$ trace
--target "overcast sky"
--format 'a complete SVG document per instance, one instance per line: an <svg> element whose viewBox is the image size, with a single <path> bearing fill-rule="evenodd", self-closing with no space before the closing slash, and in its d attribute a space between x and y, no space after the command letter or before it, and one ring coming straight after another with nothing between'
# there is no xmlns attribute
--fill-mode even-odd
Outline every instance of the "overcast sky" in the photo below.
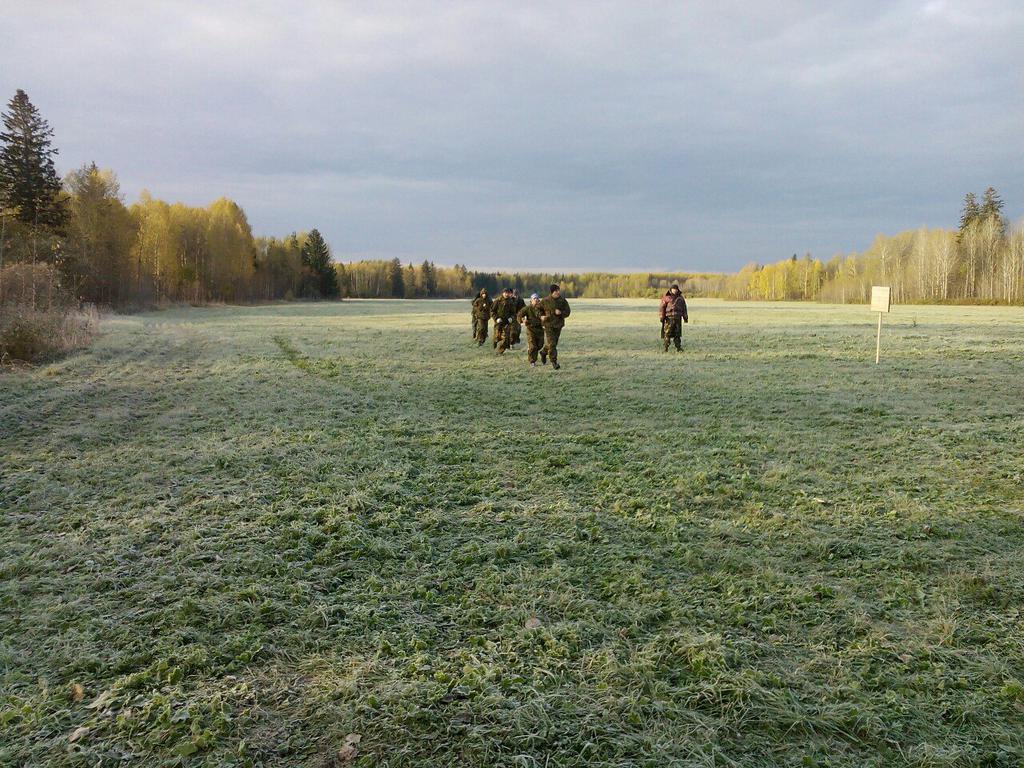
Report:
<svg viewBox="0 0 1024 768"><path fill-rule="evenodd" d="M1015 220L1024 212L1024 4L1018 0L879 2L505 2L289 2L5 0L0 25L0 99L22 87L55 130L61 173L90 161L117 171L129 204L143 188L164 199L202 205L225 194L243 205L258 235L319 227L340 260L384 257L518 269L732 269L808 251L822 258L867 247L876 233L955 224L964 193L996 186Z"/></svg>

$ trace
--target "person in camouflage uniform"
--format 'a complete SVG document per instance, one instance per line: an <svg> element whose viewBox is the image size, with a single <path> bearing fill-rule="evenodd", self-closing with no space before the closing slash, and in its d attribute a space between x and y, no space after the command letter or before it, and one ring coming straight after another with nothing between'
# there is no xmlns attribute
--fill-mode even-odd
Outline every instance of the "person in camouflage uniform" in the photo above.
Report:
<svg viewBox="0 0 1024 768"><path fill-rule="evenodd" d="M494 329L494 346L501 355L511 346L512 326L518 324L516 320L515 304L511 288L504 288L501 297L494 302L491 312L495 324Z"/></svg>
<svg viewBox="0 0 1024 768"><path fill-rule="evenodd" d="M525 305L517 313L517 322L525 324L528 344L527 353L530 366L535 368L538 355L544 344L544 332L541 317L541 302L538 294L534 293L531 297L529 305Z"/></svg>
<svg viewBox="0 0 1024 768"><path fill-rule="evenodd" d="M515 307L516 317L518 318L521 311L526 307L526 303L520 295L518 289L513 289L513 298ZM512 331L511 346L515 347L520 343L521 337L521 320L512 325Z"/></svg>
<svg viewBox="0 0 1024 768"><path fill-rule="evenodd" d="M493 303L487 292L486 288L481 288L477 295L472 302L472 317L474 338L480 347L486 342L488 331L488 323L490 319L492 306Z"/></svg>
<svg viewBox="0 0 1024 768"><path fill-rule="evenodd" d="M686 303L678 285L673 285L667 293L661 299L659 314L661 325L661 334L664 346L664 351L668 352L670 343L674 343L676 350L681 352L681 323L688 323L688 312Z"/></svg>
<svg viewBox="0 0 1024 768"><path fill-rule="evenodd" d="M542 363L546 364L549 357L555 371L560 368L557 355L557 346L565 320L570 314L570 307L565 298L561 296L559 284L551 284L550 289L550 295L541 301L541 317L545 338L545 345L541 353Z"/></svg>

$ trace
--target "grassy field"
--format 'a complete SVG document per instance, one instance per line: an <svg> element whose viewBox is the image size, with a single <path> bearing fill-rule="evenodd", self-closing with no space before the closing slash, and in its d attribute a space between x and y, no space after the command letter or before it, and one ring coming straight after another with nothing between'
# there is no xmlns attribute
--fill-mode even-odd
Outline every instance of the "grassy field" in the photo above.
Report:
<svg viewBox="0 0 1024 768"><path fill-rule="evenodd" d="M882 365L874 366L874 316L861 307L693 301L682 354L661 354L654 302L576 301L560 346L561 371L527 368L524 350L500 357L471 343L468 302L352 302L342 304L192 309L110 319L94 348L49 366L0 373L0 765L535 766L1021 766L1024 759L1024 309L899 307L885 322Z"/></svg>

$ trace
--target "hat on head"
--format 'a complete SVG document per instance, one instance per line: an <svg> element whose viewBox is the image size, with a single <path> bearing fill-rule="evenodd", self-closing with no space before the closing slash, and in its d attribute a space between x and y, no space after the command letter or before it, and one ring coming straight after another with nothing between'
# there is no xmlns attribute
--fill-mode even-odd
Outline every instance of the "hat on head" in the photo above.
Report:
<svg viewBox="0 0 1024 768"><path fill-rule="evenodd" d="M680 290L678 284L673 284L670 290Z"/></svg>
<svg viewBox="0 0 1024 768"><path fill-rule="evenodd" d="M503 293L506 292L512 292L513 289L510 287L506 287L503 289Z"/></svg>
<svg viewBox="0 0 1024 768"><path fill-rule="evenodd" d="M556 283L552 283L549 288L549 292L553 292L557 290L560 290L560 286Z"/></svg>
<svg viewBox="0 0 1024 768"><path fill-rule="evenodd" d="M538 294L536 293L532 293L530 297L531 300L537 300L540 298Z"/></svg>

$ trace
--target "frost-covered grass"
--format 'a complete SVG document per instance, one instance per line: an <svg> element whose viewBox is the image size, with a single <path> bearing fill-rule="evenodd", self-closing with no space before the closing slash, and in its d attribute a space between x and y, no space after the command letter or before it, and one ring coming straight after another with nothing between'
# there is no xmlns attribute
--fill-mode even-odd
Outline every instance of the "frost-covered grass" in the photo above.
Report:
<svg viewBox="0 0 1024 768"><path fill-rule="evenodd" d="M863 308L694 301L682 355L660 353L654 302L576 302L560 347L562 371L526 367L524 350L500 358L472 344L468 302L350 302L342 304L182 310L110 319L92 349L48 366L0 374L0 765L532 766L1021 765L1024 761L1024 309L898 307L884 328L882 365L874 367L874 316Z"/></svg>

